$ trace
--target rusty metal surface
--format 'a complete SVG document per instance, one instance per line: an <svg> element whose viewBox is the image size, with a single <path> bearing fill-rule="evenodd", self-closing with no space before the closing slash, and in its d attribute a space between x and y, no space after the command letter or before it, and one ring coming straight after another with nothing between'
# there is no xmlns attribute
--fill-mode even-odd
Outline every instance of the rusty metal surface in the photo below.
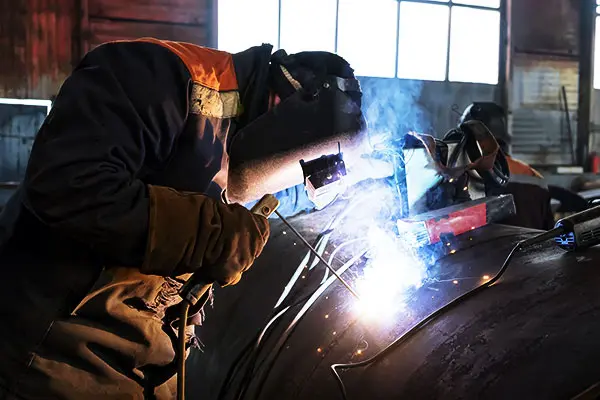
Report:
<svg viewBox="0 0 600 400"><path fill-rule="evenodd" d="M571 55L579 54L578 38L579 14L578 10L580 0L518 0L512 2L512 40L516 52L544 52Z"/></svg>
<svg viewBox="0 0 600 400"><path fill-rule="evenodd" d="M0 97L33 98L47 99L55 94L72 67L73 56L72 52L74 33L76 18L76 0L0 0Z"/></svg>
<svg viewBox="0 0 600 400"><path fill-rule="evenodd" d="M84 0L88 15L83 24L85 42L83 48L90 49L108 41L133 39L144 37L153 37L166 40L183 41L206 46L211 40L209 31L211 24L211 0L136 0L127 2L112 0Z"/></svg>
<svg viewBox="0 0 600 400"><path fill-rule="evenodd" d="M89 14L91 18L102 18L121 19L175 23L180 24L188 24L205 25L209 17L208 12L208 2L211 0L131 0L127 1L117 0L91 0L89 3Z"/></svg>
<svg viewBox="0 0 600 400"><path fill-rule="evenodd" d="M142 37L152 37L167 40L181 41L198 44L205 44L208 39L207 31L204 27L200 26L159 23L152 23L140 21L127 21L113 20L101 18L90 18L89 27L91 32L90 43L91 48L106 42L117 40L136 39Z"/></svg>

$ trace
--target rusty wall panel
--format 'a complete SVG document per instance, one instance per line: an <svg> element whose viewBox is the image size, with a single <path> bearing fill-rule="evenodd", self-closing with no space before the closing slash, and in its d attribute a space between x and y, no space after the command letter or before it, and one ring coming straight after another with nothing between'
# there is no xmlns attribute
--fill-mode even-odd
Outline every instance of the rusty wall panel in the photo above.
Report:
<svg viewBox="0 0 600 400"><path fill-rule="evenodd" d="M120 0L92 0L89 4L89 15L93 18L103 18L135 20L165 22L202 25L206 24L208 16L208 11L207 0L130 0L126 1Z"/></svg>
<svg viewBox="0 0 600 400"><path fill-rule="evenodd" d="M189 42L201 45L207 43L207 33L205 28L200 26L181 25L157 23L118 21L103 19L90 19L89 25L91 32L90 45L92 48L102 43L115 40L132 39L143 37L152 37L160 39Z"/></svg>
<svg viewBox="0 0 600 400"><path fill-rule="evenodd" d="M516 52L545 52L578 55L578 51L579 0L512 0L512 40Z"/></svg>
<svg viewBox="0 0 600 400"><path fill-rule="evenodd" d="M47 99L56 93L62 82L72 68L73 57L73 40L77 40L76 28L77 24L77 0L0 0L0 97L29 98Z"/></svg>

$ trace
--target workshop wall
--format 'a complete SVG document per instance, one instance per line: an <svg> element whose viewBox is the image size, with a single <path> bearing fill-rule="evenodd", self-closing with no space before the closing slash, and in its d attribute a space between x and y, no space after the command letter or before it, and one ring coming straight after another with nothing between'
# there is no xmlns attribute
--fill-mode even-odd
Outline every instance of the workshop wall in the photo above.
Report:
<svg viewBox="0 0 600 400"><path fill-rule="evenodd" d="M77 0L0 0L0 97L11 98L32 98L47 99L55 93L72 68L76 46L78 26Z"/></svg>
<svg viewBox="0 0 600 400"><path fill-rule="evenodd" d="M51 99L58 91L62 83L76 64L87 51L104 42L123 39L132 39L149 36L170 40L186 41L202 45L211 45L212 0L0 0L0 98ZM0 183L22 179L29 155L32 140L43 120L43 116L24 107L0 107ZM6 195L0 187L0 207Z"/></svg>
<svg viewBox="0 0 600 400"><path fill-rule="evenodd" d="M523 160L537 165L550 164L570 164L573 160L577 129L577 107L579 52L578 36L579 32L579 0L512 0L512 23L513 67L510 110L512 118L513 153Z"/></svg>
<svg viewBox="0 0 600 400"><path fill-rule="evenodd" d="M0 0L0 98L50 99L57 91L79 57L79 12L77 0ZM24 173L33 139L46 114L46 107L35 107L0 105L0 207L3 205L12 191L11 186L1 182L19 181Z"/></svg>
<svg viewBox="0 0 600 400"><path fill-rule="evenodd" d="M212 7L213 0L84 0L87 4L87 11L88 19L84 23L83 29L85 33L84 50L90 49L104 42L123 39L133 39L148 36L169 40L185 41L201 45L207 45L211 43Z"/></svg>

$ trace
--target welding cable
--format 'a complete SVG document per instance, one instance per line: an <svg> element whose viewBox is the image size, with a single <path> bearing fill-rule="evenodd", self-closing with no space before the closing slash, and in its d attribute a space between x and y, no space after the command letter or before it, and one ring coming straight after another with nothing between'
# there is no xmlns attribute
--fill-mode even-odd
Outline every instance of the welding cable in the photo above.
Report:
<svg viewBox="0 0 600 400"><path fill-rule="evenodd" d="M314 249L308 241L276 210L274 212L280 217L280 218L297 237L299 239L300 239L307 248L311 249L311 251L331 272L346 288L356 299L361 299L357 292L353 289L349 283L345 281L327 261L319 254Z"/></svg>
<svg viewBox="0 0 600 400"><path fill-rule="evenodd" d="M343 242L334 249L330 255L328 261L331 266L334 260L335 256L343 249L349 245L359 241L365 241L367 237L362 237L354 239L353 239ZM329 270L325 269L324 277L320 283L321 285L325 283L329 277Z"/></svg>
<svg viewBox="0 0 600 400"><path fill-rule="evenodd" d="M307 267L312 255L308 250L305 256L300 263L296 269L294 273L288 282L285 286L283 291L280 297L276 303L274 308L279 307L289 295L302 273ZM323 241L330 239L326 236L318 240L315 247L317 251L321 254L324 252L325 246L321 245Z"/></svg>
<svg viewBox="0 0 600 400"><path fill-rule="evenodd" d="M253 375L256 371L255 365L258 357L261 351L261 345L265 336L270 327L272 327L271 332L276 328L273 325L289 310L310 298L319 288L317 288L305 296L289 305L284 304L284 300L286 300L308 260L305 257L286 286L275 307L265 327L246 345L238 356L230 369L222 386L218 398L221 399L231 387L236 375L245 364L250 364L246 370L246 376ZM362 196L356 199L345 207L327 223L323 231L321 231L315 240L314 246L321 256L325 249L330 237L342 220L348 216L352 211L366 200L368 200L368 196ZM337 249L333 251L329 261L330 264L338 251L349 242L344 242ZM313 264L309 270L319 263L319 259L315 257ZM312 254L309 250L308 255ZM325 269L326 273L329 269ZM251 343L255 343L254 347Z"/></svg>
<svg viewBox="0 0 600 400"><path fill-rule="evenodd" d="M274 329L269 329L289 310L299 305L303 302L309 299L312 293L310 293L297 300L293 303L280 308L274 311L275 315L271 317L263 329L247 343L231 365L231 366L222 385L217 399L223 399L225 395L229 392L235 378L243 367L249 364L243 377L242 382L246 381L248 376L255 371L255 366L262 349L262 346L269 338Z"/></svg>
<svg viewBox="0 0 600 400"><path fill-rule="evenodd" d="M218 399L222 399L225 394L229 391L238 372L247 364L249 364L245 375L248 375L248 371L254 372L256 360L261 350L261 344L266 334L273 325L289 310L307 300L314 292L317 288L307 294L296 300L286 301L298 277L310 260L311 253L307 251L307 254L299 265L291 279L286 286L281 296L277 302L272 313L268 317L268 322L258 334L253 337L237 356L228 373L219 393ZM325 230L321 231L315 239L313 244L322 252L326 249L319 244L323 242L327 243L332 232L331 226L336 223L337 215L327 223Z"/></svg>
<svg viewBox="0 0 600 400"><path fill-rule="evenodd" d="M319 287L296 315L294 319L282 334L278 342L263 362L267 364L265 368L262 368L263 372L258 383L254 399L259 398L265 383L274 364L297 325L308 311L320 297L326 289L330 287L338 278L334 275L329 278L325 284L319 286ZM349 260L336 270L336 275L341 275L345 272L358 261L367 253L368 249L364 249ZM249 381L247 386L242 393L238 400L242 399L249 387L251 381Z"/></svg>
<svg viewBox="0 0 600 400"><path fill-rule="evenodd" d="M260 370L263 364L267 360L267 356L256 368L252 367L247 369L246 374L238 390L237 396L234 398L239 399L243 398L253 379L255 374ZM315 293L320 287L313 291L313 292L291 305L290 308L299 305L303 302L315 297ZM257 347L254 361L255 363L262 349ZM353 264L349 262L343 265L339 270L344 270ZM275 331L272 329L268 332L271 334ZM335 280L332 276L332 282ZM262 344L266 343L265 340Z"/></svg>
<svg viewBox="0 0 600 400"><path fill-rule="evenodd" d="M313 297L318 290L321 290L321 285L313 291L302 299L284 308L280 308L280 310L278 314L270 320L260 333L256 342L255 351L257 355L260 351L260 345L263 339L266 332L276 321L280 317L286 312L292 308L298 305L302 302L307 300ZM357 238L341 243L332 253L329 258L330 266L332 263L337 253L347 246L356 242L364 240L364 238ZM326 283L326 278L320 284ZM326 273L329 270L325 269ZM279 311L276 308L275 312ZM252 368L252 369L254 373L254 368Z"/></svg>
<svg viewBox="0 0 600 400"><path fill-rule="evenodd" d="M368 199L364 195L362 198L356 199L345 207L327 223L324 229L318 235L313 246L321 256L322 255L327 245L332 234L342 220L348 216L352 211L366 200ZM304 261L310 261L310 256L312 254L309 250L307 254L284 289L282 294L276 304L277 308L289 294L302 272L304 265L308 265L310 263ZM308 269L311 270L320 262L319 258L314 257L313 261Z"/></svg>
<svg viewBox="0 0 600 400"><path fill-rule="evenodd" d="M299 299L292 304L280 308L279 312L267 322L266 326L245 346L243 351L247 354L240 354L232 365L219 395L218 399L222 399L231 388L233 381L239 370L243 367L242 363L249 364L246 368L236 395L236 399L241 398L245 386L249 385L254 375L262 364L258 363L258 359L262 351L263 347L267 342L275 331L275 323L281 321L281 317L288 311L308 300L314 292L314 291Z"/></svg>
<svg viewBox="0 0 600 400"><path fill-rule="evenodd" d="M272 313L267 317L268 321L264 328L256 335L251 339L238 355L228 372L217 398L222 399L233 383L233 381L238 373L246 364L250 364L245 375L247 375L249 371L253 372L255 368L256 360L261 350L261 343L270 327L290 309L307 300L314 292L314 290L297 300L287 302L285 301L288 297L299 276L310 260L310 250L306 255L299 265L289 282L286 285L282 294L276 304ZM338 218L345 213L340 213L332 218L326 225L326 228L318 234L313 243L322 254L333 230L331 227L335 225ZM325 241L325 246L320 245Z"/></svg>
<svg viewBox="0 0 600 400"><path fill-rule="evenodd" d="M519 241L511 250L497 274L490 280L475 288L459 296L444 306L433 312L419 322L383 349L368 359L357 363L335 364L331 365L330 368L338 384L343 399L347 400L347 393L342 379L337 370L343 370L367 366L382 359L417 333L424 327L443 314L495 284L503 276L516 252L530 246L547 240L555 237L563 232L563 228L556 228L551 230L527 239Z"/></svg>
<svg viewBox="0 0 600 400"><path fill-rule="evenodd" d="M186 353L186 337L185 333L190 305L188 301L185 300L181 302L180 318L178 328L178 349L176 354L178 367L177 378L177 400L185 400L185 375Z"/></svg>

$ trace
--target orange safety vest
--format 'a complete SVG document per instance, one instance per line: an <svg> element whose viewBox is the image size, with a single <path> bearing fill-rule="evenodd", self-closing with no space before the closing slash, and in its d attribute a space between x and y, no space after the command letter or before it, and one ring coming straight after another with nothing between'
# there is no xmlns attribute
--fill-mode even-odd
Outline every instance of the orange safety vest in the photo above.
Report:
<svg viewBox="0 0 600 400"><path fill-rule="evenodd" d="M179 57L184 63L188 69L194 82L201 85L220 92L237 90L238 86L232 56L230 53L209 48L189 43L178 42L161 40L153 38L141 38L134 41L140 41L158 44L168 49Z"/></svg>
<svg viewBox="0 0 600 400"><path fill-rule="evenodd" d="M511 157L507 155L506 159L508 163L509 169L511 175L521 175L534 177L538 178L543 179L543 176L536 170L527 164L521 161Z"/></svg>

